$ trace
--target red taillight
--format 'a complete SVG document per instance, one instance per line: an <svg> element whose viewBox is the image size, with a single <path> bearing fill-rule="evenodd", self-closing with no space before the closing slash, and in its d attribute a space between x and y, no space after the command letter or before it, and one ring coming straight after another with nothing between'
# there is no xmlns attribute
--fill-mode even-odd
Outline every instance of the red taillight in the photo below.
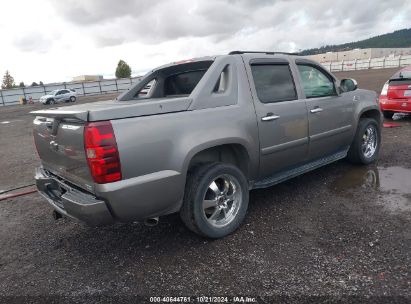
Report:
<svg viewBox="0 0 411 304"><path fill-rule="evenodd" d="M95 182L100 184L118 181L122 179L121 166L115 135L110 121L104 121L100 122L94 122L86 124L84 132L84 140L86 156L92 177Z"/></svg>

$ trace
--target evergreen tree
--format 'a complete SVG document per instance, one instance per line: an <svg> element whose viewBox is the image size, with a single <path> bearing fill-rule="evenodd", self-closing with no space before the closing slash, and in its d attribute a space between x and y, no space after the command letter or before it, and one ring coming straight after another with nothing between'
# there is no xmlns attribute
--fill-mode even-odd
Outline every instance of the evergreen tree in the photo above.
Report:
<svg viewBox="0 0 411 304"><path fill-rule="evenodd" d="M3 78L2 86L2 89L10 89L14 87L15 87L14 79L10 74L8 70L7 70Z"/></svg>
<svg viewBox="0 0 411 304"><path fill-rule="evenodd" d="M324 53L329 52L333 52L350 50L358 48L362 49L367 48L406 48L411 46L411 28L407 28L409 29L404 29L395 31L391 33L381 35L372 37L364 40L336 45L326 45L319 48L315 48L301 51L299 55L311 55Z"/></svg>
<svg viewBox="0 0 411 304"><path fill-rule="evenodd" d="M116 78L130 78L131 74L131 70L130 66L125 62L126 61L120 60L116 69L115 74Z"/></svg>
<svg viewBox="0 0 411 304"><path fill-rule="evenodd" d="M39 85L35 82L32 82L31 86L37 86Z"/></svg>
<svg viewBox="0 0 411 304"><path fill-rule="evenodd" d="M43 82L41 80L39 83L40 86L44 86Z"/></svg>
<svg viewBox="0 0 411 304"><path fill-rule="evenodd" d="M24 82L20 82L19 85L20 88L24 88L25 86Z"/></svg>

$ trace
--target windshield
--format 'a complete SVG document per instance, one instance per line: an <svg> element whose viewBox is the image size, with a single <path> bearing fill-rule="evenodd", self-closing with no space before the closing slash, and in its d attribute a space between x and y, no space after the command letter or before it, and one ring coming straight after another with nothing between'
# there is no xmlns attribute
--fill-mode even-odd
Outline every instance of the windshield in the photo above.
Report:
<svg viewBox="0 0 411 304"><path fill-rule="evenodd" d="M401 70L393 75L390 80L410 80L411 78L411 67L408 67Z"/></svg>
<svg viewBox="0 0 411 304"><path fill-rule="evenodd" d="M55 94L59 91L58 90L54 90L52 91L51 91L50 95L57 95Z"/></svg>
<svg viewBox="0 0 411 304"><path fill-rule="evenodd" d="M410 79L411 77L411 70L407 70L405 71L401 71L399 75L399 78L403 78Z"/></svg>

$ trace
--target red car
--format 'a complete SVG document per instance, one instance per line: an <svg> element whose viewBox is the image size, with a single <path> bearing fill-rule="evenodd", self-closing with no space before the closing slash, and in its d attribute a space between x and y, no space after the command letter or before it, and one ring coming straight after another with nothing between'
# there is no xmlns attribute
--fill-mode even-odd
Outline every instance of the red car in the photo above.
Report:
<svg viewBox="0 0 411 304"><path fill-rule="evenodd" d="M381 92L379 100L380 104L380 108L385 118L392 118L395 113L411 113L411 66L407 66L409 67L404 68L393 75L385 84Z"/></svg>

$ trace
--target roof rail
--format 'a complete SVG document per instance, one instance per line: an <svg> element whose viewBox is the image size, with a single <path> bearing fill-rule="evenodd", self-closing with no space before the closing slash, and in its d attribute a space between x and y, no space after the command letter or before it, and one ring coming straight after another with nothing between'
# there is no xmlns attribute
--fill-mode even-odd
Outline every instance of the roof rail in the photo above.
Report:
<svg viewBox="0 0 411 304"><path fill-rule="evenodd" d="M232 51L228 54L230 55L245 54L249 53L256 54L262 54L273 55L277 54L292 55L299 55L299 53L292 53L284 52L262 51Z"/></svg>

